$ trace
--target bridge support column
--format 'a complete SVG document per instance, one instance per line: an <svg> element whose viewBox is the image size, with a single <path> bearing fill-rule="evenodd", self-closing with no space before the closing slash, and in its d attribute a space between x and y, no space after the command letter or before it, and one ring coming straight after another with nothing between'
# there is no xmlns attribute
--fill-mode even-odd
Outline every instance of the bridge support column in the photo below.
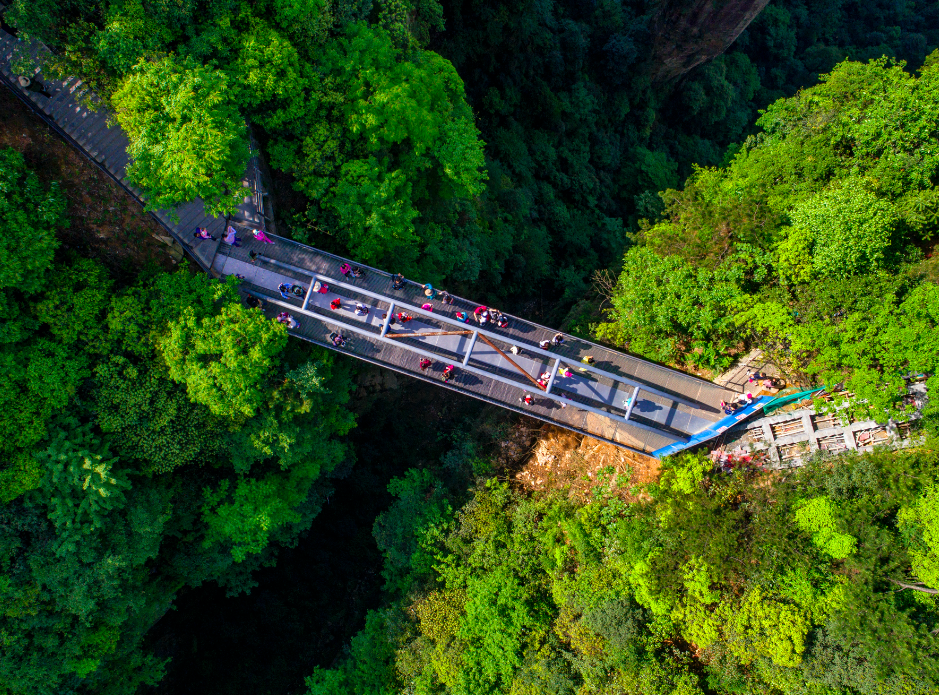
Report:
<svg viewBox="0 0 939 695"><path fill-rule="evenodd" d="M470 359L479 334L478 331L474 331L468 347L465 354L464 358L462 362L463 366L467 365Z"/></svg>
<svg viewBox="0 0 939 695"><path fill-rule="evenodd" d="M395 304L392 300L389 304L384 322L380 333L381 337L385 337L389 326L391 318L395 308Z"/></svg>

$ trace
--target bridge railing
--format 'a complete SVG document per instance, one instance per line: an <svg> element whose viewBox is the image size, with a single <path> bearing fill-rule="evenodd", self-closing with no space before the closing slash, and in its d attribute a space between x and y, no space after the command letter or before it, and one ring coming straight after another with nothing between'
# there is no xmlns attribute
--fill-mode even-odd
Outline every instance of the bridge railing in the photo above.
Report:
<svg viewBox="0 0 939 695"><path fill-rule="evenodd" d="M409 303L388 297L309 269L285 263L260 254L258 260L326 283L331 287L339 287L399 308L413 315L419 315L435 321L457 327L466 328L467 324L445 315L428 311ZM654 395L695 408L701 407L701 404L623 376L605 371L592 365L577 361L542 349L536 345L519 340L515 343L528 353L542 356L549 361L555 361L556 365L564 364L613 380ZM505 337L480 327L472 327L471 330L478 334L500 342L506 342Z"/></svg>
<svg viewBox="0 0 939 695"><path fill-rule="evenodd" d="M407 302L390 298L317 271L286 263L260 254L258 261L307 277L310 283L302 310L313 315L307 308L314 281L325 283L331 288L341 288L350 293L376 300L385 306L380 308L387 312L388 317L378 337L385 340L391 314L396 308L413 315L418 315L431 322L473 332L473 340L462 361L465 368L471 367L472 351L476 344L476 337L480 336L505 344L505 337L482 328L468 325L448 316L423 309ZM639 391L670 401L693 407L701 407L697 403L618 375L606 372L596 367L555 354L524 341L514 343L529 354L541 356L547 364L552 362L550 383L551 387L559 367L565 365L594 374L598 377L630 386L633 390L629 397L629 404L633 405L637 399ZM678 438L685 436L665 428L651 426L631 418L632 407L617 408L606 405L601 409L589 405L591 401L579 395L577 401L592 412L630 420L630 424ZM547 388L539 393L561 403L572 400L563 396L559 398ZM493 377L506 383L520 383L493 373ZM356 331L372 333L371 328L363 326ZM412 340L419 339L419 334L409 334ZM394 342L403 346L408 344L399 339ZM408 345L408 349L417 352L417 346ZM473 368L482 373L492 374L492 372ZM331 318L323 317L326 321L336 323ZM522 383L529 390L532 385ZM456 355L447 355L451 360ZM294 309L293 305L284 305Z"/></svg>

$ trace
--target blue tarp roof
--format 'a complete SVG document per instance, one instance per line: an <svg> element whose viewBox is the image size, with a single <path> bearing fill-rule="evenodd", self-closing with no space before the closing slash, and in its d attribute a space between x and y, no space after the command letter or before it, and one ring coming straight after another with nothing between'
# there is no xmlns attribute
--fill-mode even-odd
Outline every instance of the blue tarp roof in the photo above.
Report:
<svg viewBox="0 0 939 695"><path fill-rule="evenodd" d="M664 457L692 447L718 436L737 424L749 418L756 413L762 410L767 405L777 399L766 396L762 396L755 399L752 403L721 419L691 437L686 442L678 441L652 452L653 456L660 459Z"/></svg>

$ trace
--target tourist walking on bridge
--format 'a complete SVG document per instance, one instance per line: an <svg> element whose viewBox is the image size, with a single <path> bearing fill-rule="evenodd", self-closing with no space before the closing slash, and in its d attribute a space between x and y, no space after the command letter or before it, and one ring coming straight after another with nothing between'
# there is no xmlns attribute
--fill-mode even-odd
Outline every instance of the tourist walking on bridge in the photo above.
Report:
<svg viewBox="0 0 939 695"><path fill-rule="evenodd" d="M271 244L276 243L268 237L261 229L256 229L252 232L255 239L264 243Z"/></svg>
<svg viewBox="0 0 939 695"><path fill-rule="evenodd" d="M25 89L42 95L50 99L53 95L47 91L41 81L23 76L18 76L18 83Z"/></svg>
<svg viewBox="0 0 939 695"><path fill-rule="evenodd" d="M455 368L453 364L447 366L444 370L442 374L442 378L444 382L449 382L453 376Z"/></svg>
<svg viewBox="0 0 939 695"><path fill-rule="evenodd" d="M211 235L205 228L197 227L195 231L193 236L196 238L206 240L216 240L216 237Z"/></svg>
<svg viewBox="0 0 939 695"><path fill-rule="evenodd" d="M237 236L236 230L232 226L228 226L226 232L224 239L223 239L225 243L230 245L234 247L240 247L240 240Z"/></svg>
<svg viewBox="0 0 939 695"><path fill-rule="evenodd" d="M286 312L282 312L275 318L279 323L284 324L291 330L296 328L300 325L291 315Z"/></svg>
<svg viewBox="0 0 939 695"><path fill-rule="evenodd" d="M404 286L405 282L405 277L400 272L392 277L392 288L395 290L400 290Z"/></svg>
<svg viewBox="0 0 939 695"><path fill-rule="evenodd" d="M419 363L420 371L424 372L432 365L432 361L426 358L422 358Z"/></svg>

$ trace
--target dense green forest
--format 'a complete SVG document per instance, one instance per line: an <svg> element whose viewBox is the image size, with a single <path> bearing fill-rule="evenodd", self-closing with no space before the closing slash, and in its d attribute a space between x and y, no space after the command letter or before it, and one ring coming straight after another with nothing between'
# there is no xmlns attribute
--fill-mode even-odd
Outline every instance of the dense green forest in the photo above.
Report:
<svg viewBox="0 0 939 695"><path fill-rule="evenodd" d="M153 639L154 626L193 643L188 662L222 657L194 637L223 628L161 621L174 605L211 585L216 608L278 572L287 575L284 605L259 604L286 625L262 650L249 623L225 617L226 640L247 653L224 657L246 664L198 687L222 692L397 693L545 693L911 695L939 690L939 505L935 398L916 425L925 443L914 450L815 460L799 471L718 473L697 453L665 461L659 481L636 488L612 472L597 481L592 501L516 489L495 454L506 424L457 408L432 423L413 414L452 405L429 388L364 406L351 361L302 344L238 301L237 287L185 271L117 273L61 242L71 220L57 183L39 178L16 150L0 150L0 363L3 372L0 555L0 693L159 691L188 690ZM853 391L848 412L880 420L910 418L905 379L926 372L931 393L939 386L939 267L934 255L939 223L939 8L927 1L773 0L725 52L673 80L655 79L655 31L666 3L648 1L226 0L14 0L3 19L56 52L46 74L78 74L93 87L131 137L132 175L155 209L201 196L218 213L232 209L253 135L274 173L279 230L299 240L510 306L659 361L715 374L746 350L759 346L793 379ZM275 663L276 640L303 639L304 630L357 635L343 648L327 640L301 664ZM373 528L327 551L315 525L325 517L337 528ZM356 575L369 604L349 611L342 604ZM183 604L197 618L214 614L196 598ZM305 584L317 556L322 582Z"/></svg>
<svg viewBox="0 0 939 695"><path fill-rule="evenodd" d="M725 53L672 84L657 84L650 79L651 32L661 3L647 1L467 3L430 0L264 0L170 1L15 0L6 16L59 53L53 72L79 74L116 109L119 121L132 136L135 161L131 174L157 206L200 195L221 210L232 204L247 151L246 118L283 183L281 213L296 238L425 278L526 304L537 294L562 299L557 314L587 291L592 272L616 265L638 220L661 213L659 191L677 186L696 165L719 165L728 146L751 134L758 109L811 84L846 56L860 61L887 55L917 68L939 43L939 13L933 3L828 1L822 7L799 0L774 1Z"/></svg>
<svg viewBox="0 0 939 695"><path fill-rule="evenodd" d="M58 251L57 229L69 224L61 192L40 182L17 151L0 149L0 219L5 230L16 229L26 244L6 233L2 251L2 432L4 467L0 474L3 614L0 683L8 693L62 693L80 686L100 692L134 692L139 684L158 681L163 663L139 649L146 631L168 608L179 588L214 580L235 594L252 586L252 571L275 560L278 547L292 545L317 513L329 491L328 475L351 462L340 437L355 424L346 406L350 384L348 370L323 351L288 342L284 327L241 305L233 283L220 283L188 272L144 274L139 282L119 287L99 263Z"/></svg>
<svg viewBox="0 0 939 695"><path fill-rule="evenodd" d="M451 510L447 486L430 471L413 471L389 485L398 500L375 521L375 537L385 556L384 575L389 604L369 614L364 630L352 640L347 659L335 670L318 670L308 681L309 693L635 693L645 695L692 695L700 693L930 693L938 687L936 630L939 625L935 591L937 580L935 449L916 452L845 457L765 480L765 474L711 474L711 459L686 453L664 467L659 482L638 493L642 501L624 502L617 475L598 481L593 502L575 505L564 495L525 497L495 479L480 484L458 512Z"/></svg>

